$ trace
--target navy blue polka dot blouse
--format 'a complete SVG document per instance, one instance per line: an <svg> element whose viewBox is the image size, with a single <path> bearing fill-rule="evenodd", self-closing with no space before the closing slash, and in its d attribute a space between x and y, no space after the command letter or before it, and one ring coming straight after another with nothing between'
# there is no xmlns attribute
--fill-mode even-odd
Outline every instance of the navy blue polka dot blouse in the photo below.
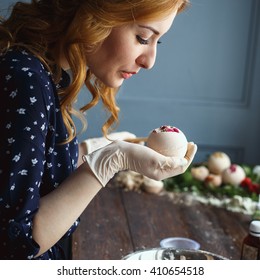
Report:
<svg viewBox="0 0 260 280"><path fill-rule="evenodd" d="M0 259L32 259L39 252L39 245L32 239L32 220L39 207L39 199L53 190L76 169L78 156L78 143L76 138L68 144L60 145L68 135L62 118L57 90L60 87L65 87L69 85L70 81L69 75L64 71L60 83L55 85L51 75L37 58L26 51L12 50L0 56L0 137ZM48 251L38 258L41 259L61 259L61 247L57 244ZM76 228L78 222L76 220L64 237L68 237Z"/></svg>

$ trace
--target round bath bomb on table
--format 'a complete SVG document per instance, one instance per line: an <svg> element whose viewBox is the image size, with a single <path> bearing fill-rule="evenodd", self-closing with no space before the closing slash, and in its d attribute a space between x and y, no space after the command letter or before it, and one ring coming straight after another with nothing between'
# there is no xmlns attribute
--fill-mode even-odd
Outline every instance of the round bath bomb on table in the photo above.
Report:
<svg viewBox="0 0 260 280"><path fill-rule="evenodd" d="M149 135L147 141L147 146L161 154L168 156L184 157L187 151L187 148L188 142L185 135L184 134L179 128L172 126L164 125L160 127L153 130Z"/></svg>
<svg viewBox="0 0 260 280"><path fill-rule="evenodd" d="M231 163L231 161L229 157L226 153L222 152L214 152L209 156L208 163L208 168L211 173L216 174L220 174L226 169L230 167Z"/></svg>
<svg viewBox="0 0 260 280"><path fill-rule="evenodd" d="M240 184L246 177L245 171L244 170L241 166L236 164L232 164L229 168L225 169L222 174L223 182L227 184L235 185L235 186Z"/></svg>
<svg viewBox="0 0 260 280"><path fill-rule="evenodd" d="M163 190L164 186L163 182L161 181L151 179L145 176L144 175L142 187L146 192L151 193L157 194L161 192Z"/></svg>

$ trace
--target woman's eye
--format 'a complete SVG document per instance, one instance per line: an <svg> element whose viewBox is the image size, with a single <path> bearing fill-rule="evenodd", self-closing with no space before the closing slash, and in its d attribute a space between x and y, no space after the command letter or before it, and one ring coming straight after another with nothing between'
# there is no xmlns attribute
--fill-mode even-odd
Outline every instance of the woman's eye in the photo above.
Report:
<svg viewBox="0 0 260 280"><path fill-rule="evenodd" d="M149 44L150 41L146 39L143 39L141 36L137 35L136 36L136 37L139 43L143 45L145 45ZM157 44L161 44L162 42L161 41L157 41Z"/></svg>
<svg viewBox="0 0 260 280"><path fill-rule="evenodd" d="M143 45L147 45L149 42L149 40L144 39L138 35L136 35L136 38L139 43Z"/></svg>

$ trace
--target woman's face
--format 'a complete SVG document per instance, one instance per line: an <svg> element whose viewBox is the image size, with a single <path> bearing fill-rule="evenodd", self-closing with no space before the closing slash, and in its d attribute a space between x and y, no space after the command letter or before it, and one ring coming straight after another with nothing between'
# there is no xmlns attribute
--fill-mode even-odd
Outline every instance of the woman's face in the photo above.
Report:
<svg viewBox="0 0 260 280"><path fill-rule="evenodd" d="M97 78L98 78L105 84L110 87L115 88L121 86L124 80L128 79L133 75L138 73L141 68L147 69L151 69L155 63L157 47L158 42L161 36L165 34L170 28L176 15L176 12L162 20L149 22L137 23L116 28L114 28L110 34L105 40L98 50L87 55L87 60L88 66Z"/></svg>

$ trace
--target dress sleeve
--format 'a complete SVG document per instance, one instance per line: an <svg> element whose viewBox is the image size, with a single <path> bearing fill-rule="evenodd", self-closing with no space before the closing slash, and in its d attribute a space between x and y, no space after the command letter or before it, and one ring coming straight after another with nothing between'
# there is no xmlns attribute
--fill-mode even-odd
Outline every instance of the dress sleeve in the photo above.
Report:
<svg viewBox="0 0 260 280"><path fill-rule="evenodd" d="M44 79L40 72L31 71L29 68L23 67L21 69L11 68L7 75L1 75L0 82L2 91L1 96L0 113L1 119L0 130L2 134L0 142L0 154L1 158L0 165L0 206L1 212L0 217L2 226L1 233L1 247L8 259L29 259L39 252L39 247L32 237L32 220L39 207L40 191L41 180L44 173L45 157L45 143L51 116L51 110L53 103L50 92L50 80Z"/></svg>

